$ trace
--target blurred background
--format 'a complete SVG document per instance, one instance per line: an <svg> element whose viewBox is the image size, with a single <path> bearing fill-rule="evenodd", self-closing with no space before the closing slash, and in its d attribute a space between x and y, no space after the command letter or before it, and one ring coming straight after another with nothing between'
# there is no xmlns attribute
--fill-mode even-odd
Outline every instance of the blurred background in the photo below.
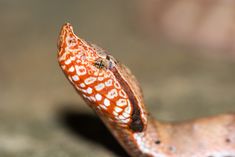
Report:
<svg viewBox="0 0 235 157"><path fill-rule="evenodd" d="M100 121L86 105L65 78L58 65L56 44L59 31L62 24L66 22L71 22L77 35L85 39L95 43L109 51L114 56L129 67L141 83L144 92L146 104L152 115L160 120L169 121L178 121L235 111L235 75L234 70L235 64L234 39L235 22L234 18L235 8L235 2L222 0L177 0L173 1L159 0L106 0L50 1L42 0L28 1L0 0L0 35L0 98L1 102L0 109L0 157L69 157L73 156L94 157L122 157L127 156Z"/></svg>

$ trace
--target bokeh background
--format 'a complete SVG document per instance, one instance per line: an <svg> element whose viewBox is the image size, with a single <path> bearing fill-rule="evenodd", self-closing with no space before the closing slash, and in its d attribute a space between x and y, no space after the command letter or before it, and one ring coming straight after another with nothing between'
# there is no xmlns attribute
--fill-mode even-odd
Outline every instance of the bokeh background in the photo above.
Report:
<svg viewBox="0 0 235 157"><path fill-rule="evenodd" d="M97 44L109 51L119 60L130 68L142 85L147 106L154 117L166 121L178 121L235 111L235 62L232 42L216 41L215 45L211 34L220 39L215 33L226 32L227 27L221 27L217 25L224 22L220 20L232 16L223 12L228 5L216 4L214 9L220 9L217 14L219 18L215 21L213 16L211 27L195 26L205 29L191 30L191 35L186 36L176 29L178 24L185 22L183 30L192 25L190 16L185 18L186 13L178 9L174 14L170 12L174 5L187 8L189 3L183 0L178 0L173 3L156 3L152 0L128 0L101 0L55 1L37 0L33 1L27 0L20 1L10 0L0 0L0 7L0 93L0 157L70 157L74 156L91 157L122 157L127 156L123 150L99 120L76 93L63 75L57 63L57 50L56 46L58 34L62 23L70 22L79 36ZM211 16L201 10L190 9L195 11L186 10L189 16L198 13L202 16L208 16L209 22ZM168 15L168 10L170 15L178 15L174 18L169 18L170 22L159 26L162 20L169 20L162 15ZM194 35L201 31L202 38L196 37L202 44L193 44ZM197 4L197 0L191 0L190 6ZM208 42L204 42L203 33L211 38L205 38ZM219 30L207 32L213 28ZM229 28L235 28L231 23ZM187 43L190 39L190 43L187 47Z"/></svg>

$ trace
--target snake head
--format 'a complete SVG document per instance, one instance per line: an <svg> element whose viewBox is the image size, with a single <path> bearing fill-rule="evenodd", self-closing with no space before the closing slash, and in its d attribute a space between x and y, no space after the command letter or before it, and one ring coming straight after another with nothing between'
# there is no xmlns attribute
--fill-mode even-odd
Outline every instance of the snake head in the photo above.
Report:
<svg viewBox="0 0 235 157"><path fill-rule="evenodd" d="M107 54L107 52L95 45L88 43L74 34L72 26L68 23L63 25L61 31L58 42L58 57L59 63L63 71L69 80L78 92L99 115L103 119L108 120L121 127L130 128L131 126L135 129L132 130L138 130L138 127L133 127L133 123L140 124L138 117L140 113L139 110L135 109L133 104L138 102L133 102L134 96L130 96L131 90L127 88L129 88L128 83L123 80L123 78L118 70L118 63L111 55Z"/></svg>

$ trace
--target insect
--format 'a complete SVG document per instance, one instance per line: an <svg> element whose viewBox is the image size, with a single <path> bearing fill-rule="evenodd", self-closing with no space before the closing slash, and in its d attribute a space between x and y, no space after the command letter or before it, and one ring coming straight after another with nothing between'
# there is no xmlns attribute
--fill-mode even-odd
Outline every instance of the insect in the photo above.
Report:
<svg viewBox="0 0 235 157"><path fill-rule="evenodd" d="M151 117L146 110L141 89L138 82L128 69L113 57L97 46L91 45L84 40L76 36L73 31L72 25L68 23L62 26L59 38L58 45L58 60L60 65L66 76L81 96L98 115L127 152L134 157L205 157L214 156L218 157L235 156L235 114L227 114L211 117L207 117L185 122L177 123L173 123L161 122Z"/></svg>

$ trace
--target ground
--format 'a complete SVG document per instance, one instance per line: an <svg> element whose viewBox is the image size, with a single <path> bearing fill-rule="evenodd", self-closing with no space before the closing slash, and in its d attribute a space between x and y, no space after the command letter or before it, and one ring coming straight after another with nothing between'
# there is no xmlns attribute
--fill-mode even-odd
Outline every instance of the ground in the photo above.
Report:
<svg viewBox="0 0 235 157"><path fill-rule="evenodd" d="M135 14L135 10L131 2L110 0L62 1L24 1L0 1L1 36L0 49L0 97L1 101L0 110L0 156L9 157L71 157L75 156L92 157L120 157L127 156L98 119L75 92L63 75L56 60L57 52L56 44L59 31L62 24L66 22L70 22L79 36L97 44L109 51L123 63L127 65L137 77L141 84L144 92L146 104L152 115L161 120L177 121L235 111L235 75L234 71L235 63L229 57L219 56L204 56L202 52L206 50L187 48L170 44L165 41L154 42L149 39L138 29Z"/></svg>

